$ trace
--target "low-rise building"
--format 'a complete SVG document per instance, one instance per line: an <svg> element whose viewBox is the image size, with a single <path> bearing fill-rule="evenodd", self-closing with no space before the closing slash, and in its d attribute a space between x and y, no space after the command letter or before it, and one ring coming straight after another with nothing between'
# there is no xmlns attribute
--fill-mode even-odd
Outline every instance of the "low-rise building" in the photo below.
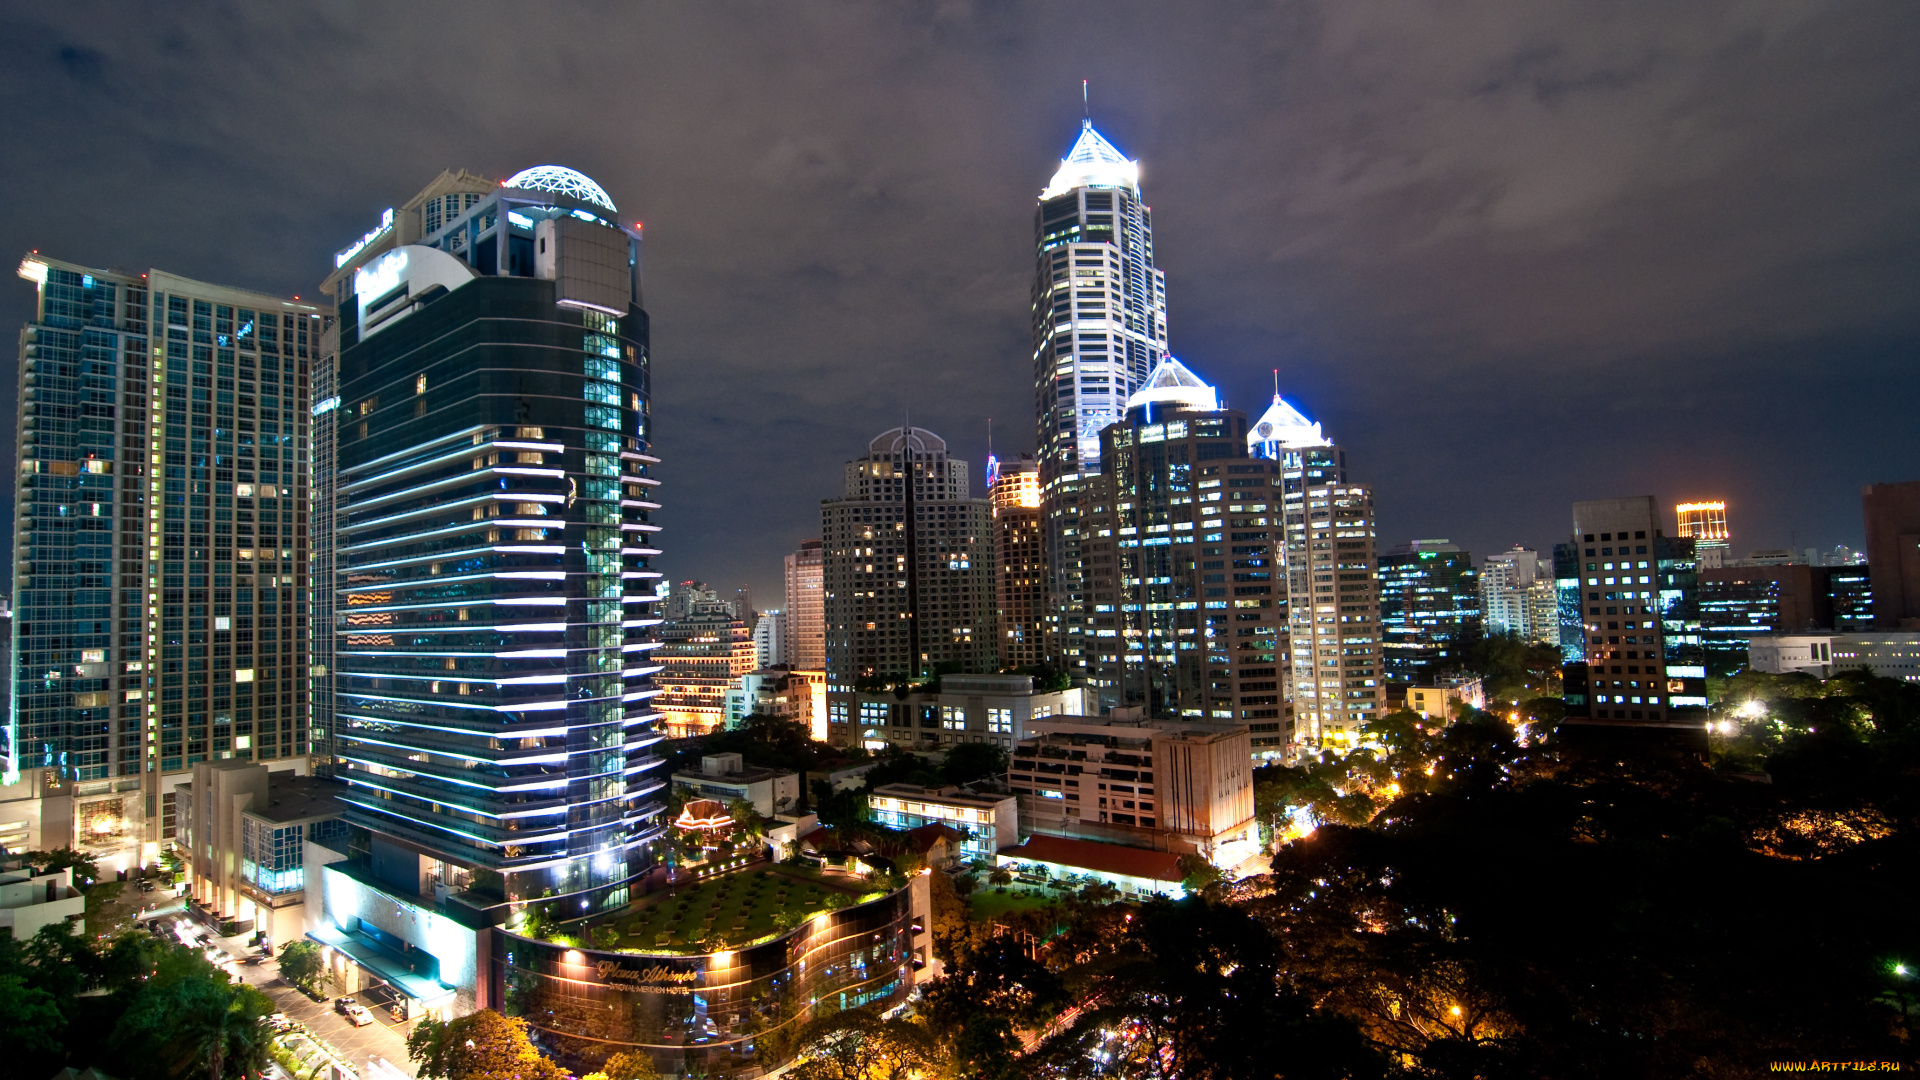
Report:
<svg viewBox="0 0 1920 1080"><path fill-rule="evenodd" d="M0 871L0 928L9 932L16 942L25 942L46 926L78 923L84 914L84 896L74 887L71 868L41 874L29 867Z"/></svg>
<svg viewBox="0 0 1920 1080"><path fill-rule="evenodd" d="M824 673L792 670L783 666L762 668L743 675L726 691L724 725L730 729L740 726L748 716L758 714L800 723L811 731L814 727L815 698L824 695Z"/></svg>
<svg viewBox="0 0 1920 1080"><path fill-rule="evenodd" d="M1411 686L1407 689L1406 708L1443 724L1453 721L1456 706L1463 704L1482 710L1487 704L1481 678L1468 676L1449 676L1434 680L1432 684Z"/></svg>
<svg viewBox="0 0 1920 1080"><path fill-rule="evenodd" d="M1077 715L1087 711L1087 691L1078 688L1056 691L1036 691L1031 676L1017 674L943 675L935 691L911 693L902 698L889 691L828 690L828 743L842 747L860 746L873 751L891 745L927 751L966 742L989 742L1010 749L1027 735L1031 721L1057 715Z"/></svg>
<svg viewBox="0 0 1920 1080"><path fill-rule="evenodd" d="M190 900L217 920L233 920L241 930L256 929L277 943L297 939L307 931L305 845L309 839L320 841L345 834L344 807L335 796L345 789L337 781L269 769L267 765L234 758L196 763L190 781L176 786L176 844L186 855Z"/></svg>
<svg viewBox="0 0 1920 1080"><path fill-rule="evenodd" d="M1157 895L1176 899L1184 895L1178 855L1169 852L1053 836L1031 836L1020 846L1001 851L996 862L1014 874L1014 884L1027 890L1053 888L1070 889L1093 881L1111 885L1129 899Z"/></svg>
<svg viewBox="0 0 1920 1080"><path fill-rule="evenodd" d="M1146 719L1118 709L1109 717L1061 717L1035 722L1033 737L1017 746L1010 763L1009 784L1018 799L1022 833L1108 842L1178 854L1198 853L1223 868L1235 867L1258 852L1258 833L1254 815L1250 731L1245 725Z"/></svg>
<svg viewBox="0 0 1920 1080"><path fill-rule="evenodd" d="M1920 630L1910 631L1876 631L1849 633L1823 632L1754 636L1749 643L1749 667L1751 671L1778 674L1804 672L1824 679L1842 670L1857 669L1911 684L1920 684Z"/></svg>
<svg viewBox="0 0 1920 1080"><path fill-rule="evenodd" d="M1018 840L1019 820L1017 801L1012 795L985 794L954 786L932 787L901 783L880 786L868 795L869 817L878 823L894 829L911 830L930 824L947 824L962 833L957 857L964 861L979 859L992 860L1001 848L1013 846Z"/></svg>
<svg viewBox="0 0 1920 1080"><path fill-rule="evenodd" d="M673 790L691 797L713 800L727 807L736 802L747 802L764 818L793 809L799 801L800 783L798 773L784 770L747 766L739 753L723 753L703 756L700 772L679 772L672 775Z"/></svg>

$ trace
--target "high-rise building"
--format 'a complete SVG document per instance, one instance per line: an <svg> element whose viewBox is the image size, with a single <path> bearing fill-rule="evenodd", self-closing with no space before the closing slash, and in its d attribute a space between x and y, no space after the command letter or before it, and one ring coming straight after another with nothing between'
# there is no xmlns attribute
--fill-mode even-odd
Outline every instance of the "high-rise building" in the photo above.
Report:
<svg viewBox="0 0 1920 1080"><path fill-rule="evenodd" d="M1478 575L1470 554L1445 539L1412 541L1378 557L1378 579L1383 667L1386 682L1400 686L1430 685L1443 674L1459 670L1465 643L1481 626L1482 614Z"/></svg>
<svg viewBox="0 0 1920 1080"><path fill-rule="evenodd" d="M988 496L993 512L997 565L998 645L1001 665L1011 670L1040 665L1045 659L1043 619L1046 609L1046 570L1037 464L1029 455L1016 462L1004 463L988 458Z"/></svg>
<svg viewBox="0 0 1920 1080"><path fill-rule="evenodd" d="M1091 685L1107 707L1145 707L1146 715L1243 722L1252 730L1256 752L1278 753L1283 745L1285 593L1277 526L1281 491L1280 464L1247 454L1248 423L1244 413L1220 408L1217 393L1177 360L1168 356L1130 400L1124 419L1102 431L1101 475L1086 485L1083 547L1086 562Z"/></svg>
<svg viewBox="0 0 1920 1080"><path fill-rule="evenodd" d="M786 650L789 635L786 613L779 609L770 609L760 614L752 629L752 638L757 665L761 667L788 666Z"/></svg>
<svg viewBox="0 0 1920 1080"><path fill-rule="evenodd" d="M1558 543L1553 550L1553 568L1558 620L1558 642L1563 666L1585 662L1587 643L1585 605L1578 544Z"/></svg>
<svg viewBox="0 0 1920 1080"><path fill-rule="evenodd" d="M1875 625L1879 629L1920 629L1920 481L1868 485L1863 488L1862 500L1867 540L1867 562L1872 571L1872 597Z"/></svg>
<svg viewBox="0 0 1920 1080"><path fill-rule="evenodd" d="M1384 679L1377 569L1375 517L1371 489L1365 485L1337 482L1302 485L1297 522L1293 503L1288 503L1285 554L1292 593L1288 601L1293 672L1294 740L1308 745L1342 747L1355 746L1361 727L1383 713Z"/></svg>
<svg viewBox="0 0 1920 1080"><path fill-rule="evenodd" d="M1704 726L1688 710L1704 706L1705 658L1701 643L1693 540L1664 536L1651 497L1583 501L1574 503L1571 545L1577 558L1583 594L1584 662L1567 666L1566 695L1569 728L1577 735L1612 729L1664 730L1678 741L1692 743L1704 738Z"/></svg>
<svg viewBox="0 0 1920 1080"><path fill-rule="evenodd" d="M21 334L15 509L14 628L8 727L0 736L0 785L30 779L8 803L33 820L41 847L80 846L107 868L126 869L156 855L172 810L172 789L199 762L220 759L306 762L308 691L308 378L328 313L325 306L199 282L157 270L137 274L88 268L34 254L22 261L18 273L36 286L35 314Z"/></svg>
<svg viewBox="0 0 1920 1080"><path fill-rule="evenodd" d="M1083 483L1100 471L1101 429L1120 418L1129 396L1164 355L1167 347L1165 275L1155 266L1151 212L1141 199L1138 163L1125 157L1088 122L1040 196L1034 215L1035 273L1031 299L1032 350L1037 414L1036 434L1049 570L1048 654L1059 667L1078 675L1086 666L1080 510Z"/></svg>
<svg viewBox="0 0 1920 1080"><path fill-rule="evenodd" d="M727 693L741 678L759 667L753 637L745 621L735 614L731 602L709 600L697 602L684 617L663 621L655 632L660 643L650 655L661 666L653 681L660 691L651 704L658 710L663 730L671 737L681 738L707 734L725 725Z"/></svg>
<svg viewBox="0 0 1920 1080"><path fill-rule="evenodd" d="M1727 504L1723 501L1696 501L1676 504L1677 537L1694 540L1696 556L1701 569L1713 569L1725 564L1730 546L1730 536L1727 519Z"/></svg>
<svg viewBox="0 0 1920 1080"><path fill-rule="evenodd" d="M1833 616L1833 630L1843 633L1869 631L1873 625L1872 583L1870 565L1863 563L1848 563L1831 567L1827 580L1827 602Z"/></svg>
<svg viewBox="0 0 1920 1080"><path fill-rule="evenodd" d="M938 671L991 672L998 669L994 625L994 535L989 501L972 497L966 461L948 456L946 442L922 428L899 428L873 438L865 456L846 463L842 498L822 502L824 604L829 700L864 683L910 681Z"/></svg>
<svg viewBox="0 0 1920 1080"><path fill-rule="evenodd" d="M321 498L335 513L334 751L350 824L368 834L365 864L349 876L326 867L329 932L354 934L360 913L433 904L449 890L510 901L552 895L582 913L624 905L636 877L654 864L660 808L652 677L656 485L651 444L648 316L640 304L640 233L624 224L607 192L575 170L543 165L496 184L446 173L365 239L340 254L327 286L341 304L332 395L314 408L333 418L334 468ZM385 945L435 956L442 980L471 996L479 960L447 919L418 916L381 922Z"/></svg>
<svg viewBox="0 0 1920 1080"><path fill-rule="evenodd" d="M1698 571L1698 600L1702 643L1708 670L1717 676L1747 668L1751 638L1757 636L1835 628L1830 585L1831 568L1800 565L1706 567Z"/></svg>
<svg viewBox="0 0 1920 1080"><path fill-rule="evenodd" d="M1535 551L1517 545L1507 551L1487 557L1480 570L1480 590L1484 629L1487 634L1510 634L1528 642L1559 646L1559 596L1556 582Z"/></svg>
<svg viewBox="0 0 1920 1080"><path fill-rule="evenodd" d="M784 567L787 638L785 649L788 663L796 670L825 671L825 614L822 575L822 540L804 539L796 551L785 556Z"/></svg>

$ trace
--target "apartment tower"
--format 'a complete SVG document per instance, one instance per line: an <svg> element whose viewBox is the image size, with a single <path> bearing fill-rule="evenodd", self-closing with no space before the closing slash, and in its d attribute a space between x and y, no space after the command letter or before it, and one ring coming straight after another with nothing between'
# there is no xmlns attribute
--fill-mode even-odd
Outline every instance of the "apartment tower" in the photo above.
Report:
<svg viewBox="0 0 1920 1080"><path fill-rule="evenodd" d="M18 269L36 287L35 314L21 333L15 511L14 639L7 729L0 733L0 817L29 822L38 848L78 846L115 871L143 863L171 836L172 789L200 762L222 759L306 763L308 687L308 378L329 311L321 305L200 282L157 270L139 273L94 269L33 254Z"/></svg>
<svg viewBox="0 0 1920 1080"><path fill-rule="evenodd" d="M1001 665L1011 670L1036 666L1047 660L1043 632L1047 598L1045 553L1037 462L1025 454L1018 462L1004 462L988 457L988 496L992 509L997 559L998 646Z"/></svg>

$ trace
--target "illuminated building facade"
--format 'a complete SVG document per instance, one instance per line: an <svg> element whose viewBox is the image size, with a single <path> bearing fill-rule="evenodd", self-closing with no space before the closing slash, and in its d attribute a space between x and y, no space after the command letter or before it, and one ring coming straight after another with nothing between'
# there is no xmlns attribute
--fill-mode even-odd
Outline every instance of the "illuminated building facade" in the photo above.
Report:
<svg viewBox="0 0 1920 1080"><path fill-rule="evenodd" d="M1216 392L1177 360L1168 356L1130 400L1124 419L1104 430L1100 476L1088 483L1082 545L1086 556L1091 686L1107 707L1145 707L1146 715L1241 722L1253 730L1263 749L1279 750L1283 737L1285 596L1278 527L1282 480L1279 463L1248 455L1246 416L1219 406Z"/></svg>
<svg viewBox="0 0 1920 1080"><path fill-rule="evenodd" d="M946 442L925 428L899 428L873 438L866 456L846 463L843 497L822 504L824 606L829 701L863 683L913 681L937 670L989 673L998 669L994 625L994 536L990 502L971 496L967 462L948 456Z"/></svg>
<svg viewBox="0 0 1920 1080"><path fill-rule="evenodd" d="M736 615L730 603L717 601L695 602L685 617L666 620L657 629L659 644L652 655L661 668L653 679L660 691L653 704L660 715L660 727L671 737L680 738L707 734L725 725L727 692L743 677L760 666L751 633L745 621Z"/></svg>
<svg viewBox="0 0 1920 1080"><path fill-rule="evenodd" d="M1651 496L1576 502L1574 506L1572 547L1577 555L1583 605L1584 663L1569 665L1565 675L1569 727L1577 735L1624 729L1663 730L1682 742L1704 735L1704 726L1688 710L1705 707L1705 662L1697 600L1697 570L1692 539L1664 537Z"/></svg>
<svg viewBox="0 0 1920 1080"><path fill-rule="evenodd" d="M344 907L328 914L338 932L351 935L367 911L366 888L400 901L418 929L434 922L419 905L463 890L498 903L549 894L585 912L624 905L633 879L653 864L662 786L653 706L656 501L651 450L648 316L640 305L640 233L622 222L605 191L573 170L541 166L477 193L448 173L418 197L418 236L373 235L342 253L327 284L341 302L334 396L315 407L332 418L336 449L328 499L336 512L333 756L350 824L370 833L370 857L330 879ZM451 983L472 992L472 960L447 955L442 970L467 972ZM432 953L431 934L387 927L385 933Z"/></svg>
<svg viewBox="0 0 1920 1080"><path fill-rule="evenodd" d="M1717 568L1725 562L1730 543L1727 515L1727 504L1723 501L1696 501L1676 504L1677 537L1694 540L1696 556L1701 569Z"/></svg>
<svg viewBox="0 0 1920 1080"><path fill-rule="evenodd" d="M14 639L7 729L0 733L0 783L7 791L7 820L29 820L41 848L78 845L115 871L152 859L171 830L173 787L196 763L216 759L306 762L308 685L308 377L327 315L322 306L199 282L156 270L139 275L93 269L36 255L23 260L19 274L36 286L35 315L21 335L15 522Z"/></svg>
<svg viewBox="0 0 1920 1080"><path fill-rule="evenodd" d="M1302 479L1296 511L1291 483L1288 488L1286 550L1290 594L1288 611L1293 674L1294 738L1303 744L1338 748L1356 745L1360 727L1382 714L1385 692L1374 508L1370 487L1346 482L1314 483L1310 477Z"/></svg>
<svg viewBox="0 0 1920 1080"><path fill-rule="evenodd" d="M784 559L786 606L786 627L785 662L797 670L825 671L825 613L822 574L823 544L821 540L807 539Z"/></svg>
<svg viewBox="0 0 1920 1080"><path fill-rule="evenodd" d="M1413 541L1378 558L1378 579L1383 670L1386 681L1399 686L1432 685L1442 675L1459 669L1465 641L1482 623L1478 574L1470 554L1445 539Z"/></svg>
<svg viewBox="0 0 1920 1080"><path fill-rule="evenodd" d="M1028 456L1017 462L1003 463L989 458L988 496L992 508L997 556L998 649L1002 666L1013 670L1039 665L1046 660L1043 619L1047 608L1045 548L1037 464Z"/></svg>
<svg viewBox="0 0 1920 1080"><path fill-rule="evenodd" d="M1141 199L1138 163L1125 157L1088 122L1038 200L1034 218L1036 260L1031 302L1032 349L1037 417L1036 434L1049 572L1048 653L1054 663L1070 673L1083 674L1087 664L1082 611L1086 600L1081 561L1080 497L1085 483L1100 471L1101 429L1121 418L1129 396L1163 357L1167 348L1165 275L1155 266L1151 211Z"/></svg>

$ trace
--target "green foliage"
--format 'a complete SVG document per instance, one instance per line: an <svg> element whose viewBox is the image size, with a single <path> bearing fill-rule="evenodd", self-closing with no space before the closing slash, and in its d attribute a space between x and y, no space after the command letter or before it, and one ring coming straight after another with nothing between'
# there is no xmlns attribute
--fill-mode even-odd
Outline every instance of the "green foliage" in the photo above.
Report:
<svg viewBox="0 0 1920 1080"><path fill-rule="evenodd" d="M947 784L966 785L984 782L996 785L1005 783L1008 767L1008 753L995 743L962 743L948 748L940 770L941 777Z"/></svg>
<svg viewBox="0 0 1920 1080"><path fill-rule="evenodd" d="M84 900L83 921L88 935L97 939L111 936L132 928L132 912L119 903L127 885L119 881L101 881L93 884L85 890Z"/></svg>
<svg viewBox="0 0 1920 1080"><path fill-rule="evenodd" d="M1183 888L1190 893L1200 893L1216 887L1222 882L1223 876L1219 868L1202 856L1195 854L1183 854L1177 859Z"/></svg>
<svg viewBox="0 0 1920 1080"><path fill-rule="evenodd" d="M299 940L289 944L282 950L279 961L279 971L282 976L310 995L324 995L331 981L319 945L313 941Z"/></svg>
<svg viewBox="0 0 1920 1080"><path fill-rule="evenodd" d="M794 1080L903 1080L923 1074L937 1067L940 1057L932 1036L925 1026L906 1019L882 1019L871 1009L851 1009L815 1019L803 1027L796 1038L798 1062L786 1075Z"/></svg>
<svg viewBox="0 0 1920 1080"><path fill-rule="evenodd" d="M617 1052L611 1055L599 1071L607 1080L657 1080L659 1074L650 1055L643 1052Z"/></svg>
<svg viewBox="0 0 1920 1080"><path fill-rule="evenodd" d="M63 847L46 851L29 851L22 853L21 858L28 865L43 873L50 873L69 868L73 869L73 879L76 887L83 890L100 878L96 857L69 847Z"/></svg>
<svg viewBox="0 0 1920 1080"><path fill-rule="evenodd" d="M420 1080L572 1080L567 1072L540 1054L527 1037L525 1020L507 1017L492 1009L483 1009L464 1017L442 1022L430 1017L419 1020L407 1040L408 1058L417 1063Z"/></svg>
<svg viewBox="0 0 1920 1080"><path fill-rule="evenodd" d="M1504 705L1512 702L1559 695L1561 686L1560 655L1556 646L1527 641L1516 634L1474 634L1463 639L1462 664L1465 669L1481 676L1487 700Z"/></svg>
<svg viewBox="0 0 1920 1080"><path fill-rule="evenodd" d="M193 950L180 949L162 956L154 974L140 987L114 1027L107 1041L121 1074L132 1080L185 1080L190 1077L231 1080L258 1074L267 1062L271 1034L262 1021L275 1010L271 1000L254 988L232 982Z"/></svg>

